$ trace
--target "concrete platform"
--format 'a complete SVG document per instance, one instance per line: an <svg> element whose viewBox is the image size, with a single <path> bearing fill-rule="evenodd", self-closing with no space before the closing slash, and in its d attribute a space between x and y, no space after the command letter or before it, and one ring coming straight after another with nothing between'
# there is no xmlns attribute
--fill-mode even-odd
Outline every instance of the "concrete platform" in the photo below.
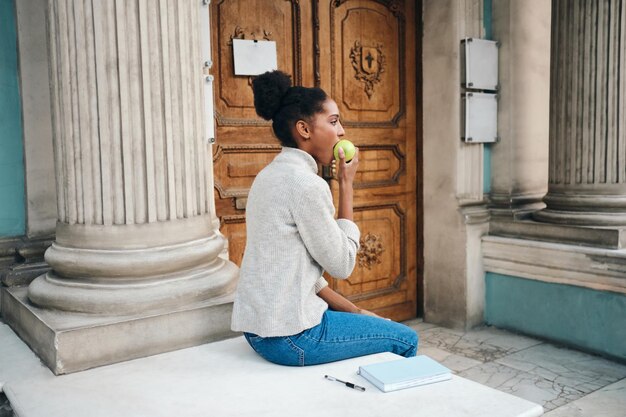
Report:
<svg viewBox="0 0 626 417"><path fill-rule="evenodd" d="M355 373L359 365L394 359L397 355L385 353L324 365L301 368L282 367L267 362L258 357L241 337L57 377L40 365L38 361L7 327L0 323L0 380L5 380L4 390L18 417L111 417L166 416L179 415L187 417L202 416L340 416L377 417L386 416L533 417L544 413L541 406L457 376L450 381L389 393L382 393ZM365 392L356 391L324 379L324 374L359 383L367 388ZM24 375L10 361L12 349L22 352L20 368L26 371Z"/></svg>

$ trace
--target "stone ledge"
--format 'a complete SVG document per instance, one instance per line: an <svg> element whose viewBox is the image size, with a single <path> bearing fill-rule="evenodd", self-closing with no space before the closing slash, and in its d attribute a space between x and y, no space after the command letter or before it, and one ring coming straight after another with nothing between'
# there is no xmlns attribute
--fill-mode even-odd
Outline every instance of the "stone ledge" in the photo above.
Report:
<svg viewBox="0 0 626 417"><path fill-rule="evenodd" d="M626 248L626 228L610 227L598 227L584 226L564 225L545 223L529 220L500 220L496 218L492 218L490 225L490 235L502 236L576 245L582 245L601 248L612 249L619 249Z"/></svg>
<svg viewBox="0 0 626 417"><path fill-rule="evenodd" d="M483 259L485 271L547 282L566 284L604 291L609 291L626 294L626 250L613 250L570 245L496 236L484 236L482 240Z"/></svg>
<svg viewBox="0 0 626 417"><path fill-rule="evenodd" d="M175 310L124 316L107 316L72 313L41 309L30 304L27 298L27 288L23 287L2 288L2 317L56 375L65 374L128 360L157 354L233 337L237 334L230 330L230 318L232 311L232 294L181 308Z"/></svg>
<svg viewBox="0 0 626 417"><path fill-rule="evenodd" d="M28 285L34 278L47 272L50 268L44 260L44 253L54 240L54 236L48 236L36 238L30 238L23 236L21 237L6 239L0 239L0 282L4 285L10 287Z"/></svg>

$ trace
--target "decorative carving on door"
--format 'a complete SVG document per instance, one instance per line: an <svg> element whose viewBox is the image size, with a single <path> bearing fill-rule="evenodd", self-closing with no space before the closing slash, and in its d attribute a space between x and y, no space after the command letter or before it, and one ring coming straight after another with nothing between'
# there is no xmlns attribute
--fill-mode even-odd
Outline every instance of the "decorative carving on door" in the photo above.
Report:
<svg viewBox="0 0 626 417"><path fill-rule="evenodd" d="M371 270L373 264L382 264L381 256L385 249L383 246L382 238L376 234L368 233L360 239L360 247L357 256L359 266Z"/></svg>
<svg viewBox="0 0 626 417"><path fill-rule="evenodd" d="M255 31L249 32L246 36L247 29L237 25L234 30L233 34L231 35L227 45L232 47L233 43L233 39L245 39L257 41L260 40L269 41L273 41L272 32L262 28L258 31L263 33L261 38L261 33L253 32ZM248 76L248 85L251 89L252 87L253 76Z"/></svg>
<svg viewBox="0 0 626 417"><path fill-rule="evenodd" d="M405 66L406 56L405 39L406 35L404 10L404 2L389 0L380 0L364 2L353 0L336 0L331 4L329 16L330 32L331 95L339 106L344 126L361 128L398 127L406 112L406 91Z"/></svg>
<svg viewBox="0 0 626 417"><path fill-rule="evenodd" d="M261 35L251 31L248 35L248 39L253 40L263 40L270 41L274 40L272 37L272 32L265 29L261 29L263 35L260 39L256 39ZM237 25L235 28L234 32L230 37L229 41L226 43L230 46L232 46L232 39L246 39L246 28L243 28Z"/></svg>
<svg viewBox="0 0 626 417"><path fill-rule="evenodd" d="M371 230L361 240L361 244L364 249L359 251L357 257L359 264L362 262L369 263L369 270L367 266L356 269L348 279L335 282L336 289L353 302L370 299L377 297L404 297L403 289L406 285L407 258L406 253L406 212L396 203L387 204L383 203L354 207L355 220L361 229Z"/></svg>
<svg viewBox="0 0 626 417"><path fill-rule="evenodd" d="M350 52L350 57L355 73L355 78L365 83L364 90L370 100L374 92L374 85L381 81L381 75L385 70L385 56L382 51L383 45L378 43L376 46L369 46L361 45L361 42L357 40Z"/></svg>

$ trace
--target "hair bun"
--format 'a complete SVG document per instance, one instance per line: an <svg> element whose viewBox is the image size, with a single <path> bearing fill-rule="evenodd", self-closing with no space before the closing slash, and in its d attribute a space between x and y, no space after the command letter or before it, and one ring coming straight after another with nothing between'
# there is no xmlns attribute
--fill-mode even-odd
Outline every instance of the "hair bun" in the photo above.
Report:
<svg viewBox="0 0 626 417"><path fill-rule="evenodd" d="M271 120L280 108L282 99L292 85L291 78L289 75L281 71L276 70L262 74L255 78L252 83L252 87L254 95L254 104L256 112L259 116L266 120Z"/></svg>

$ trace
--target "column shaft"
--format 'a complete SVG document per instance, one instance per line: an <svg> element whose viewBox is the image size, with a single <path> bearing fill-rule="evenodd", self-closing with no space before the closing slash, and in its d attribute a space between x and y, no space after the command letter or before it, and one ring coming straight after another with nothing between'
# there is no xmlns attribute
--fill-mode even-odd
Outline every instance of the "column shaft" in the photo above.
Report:
<svg viewBox="0 0 626 417"><path fill-rule="evenodd" d="M585 225L626 225L626 52L626 2L621 0L579 1L553 0L552 24L549 177L549 189L545 199L548 208L535 214L538 220Z"/></svg>
<svg viewBox="0 0 626 417"><path fill-rule="evenodd" d="M153 1L107 1L103 2L60 0L50 2L50 30L59 36L52 37L51 48L55 141L60 189L58 201L59 221L68 224L103 225L138 224L192 217L208 213L206 146L202 138L203 130L202 75L197 33L198 8L194 2Z"/></svg>
<svg viewBox="0 0 626 417"><path fill-rule="evenodd" d="M492 156L490 206L492 215L501 215L507 217L525 217L529 211L544 207L541 201L547 190L548 166L549 90L550 46L546 40L550 35L550 2L545 0L501 0L493 3L493 20L494 38L500 42L499 55L499 90L498 130L501 140L492 146Z"/></svg>

